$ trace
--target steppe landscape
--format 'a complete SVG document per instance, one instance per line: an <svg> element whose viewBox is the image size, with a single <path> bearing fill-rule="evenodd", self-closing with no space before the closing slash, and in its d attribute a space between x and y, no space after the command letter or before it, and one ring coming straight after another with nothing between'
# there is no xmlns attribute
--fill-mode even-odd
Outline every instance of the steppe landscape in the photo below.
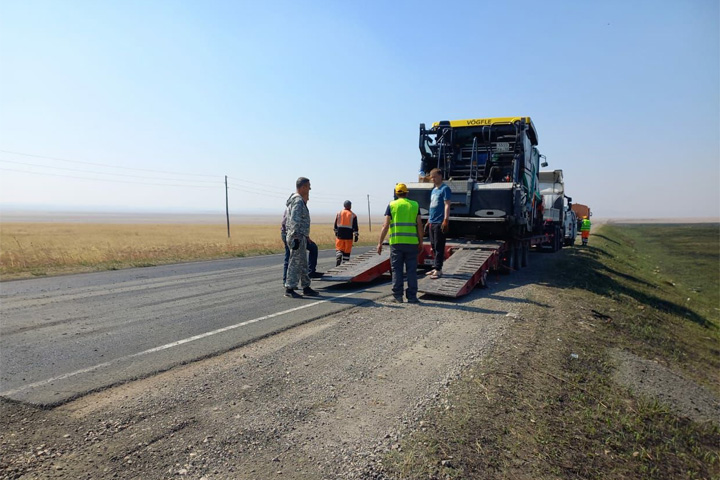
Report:
<svg viewBox="0 0 720 480"><path fill-rule="evenodd" d="M149 266L169 263L278 253L284 250L280 237L280 215L252 215L231 217L230 239L224 215L129 214L55 213L34 212L30 213L3 213L0 225L0 275L5 279ZM311 238L322 248L334 248L333 217L319 214L312 227ZM361 226L361 240L358 245L374 245L381 225L381 219L375 219L374 232L368 232L368 224Z"/></svg>

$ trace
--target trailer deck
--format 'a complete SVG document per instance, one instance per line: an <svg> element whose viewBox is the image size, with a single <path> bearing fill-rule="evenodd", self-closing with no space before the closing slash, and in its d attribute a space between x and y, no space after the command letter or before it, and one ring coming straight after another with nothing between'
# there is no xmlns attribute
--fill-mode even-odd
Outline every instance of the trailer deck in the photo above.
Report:
<svg viewBox="0 0 720 480"><path fill-rule="evenodd" d="M420 278L418 284L418 292L426 294L454 298L466 295L478 285L485 286L488 272L502 269L508 272L527 265L529 248L535 246L539 249L545 244L554 242L553 235L546 233L511 242L499 240L473 240L447 241L445 254L446 258L443 267L443 275L440 279ZM352 257L349 261L328 270L320 280L324 281L347 282L370 282L391 271L390 256L390 247L386 246L380 256L374 250ZM431 246L426 243L423 249L418 255L418 265L424 265L432 256Z"/></svg>

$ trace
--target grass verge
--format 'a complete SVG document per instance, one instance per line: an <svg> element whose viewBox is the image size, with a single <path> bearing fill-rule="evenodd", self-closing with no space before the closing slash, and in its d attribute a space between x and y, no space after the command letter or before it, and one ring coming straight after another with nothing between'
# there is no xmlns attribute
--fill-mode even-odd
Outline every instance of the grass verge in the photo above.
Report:
<svg viewBox="0 0 720 480"><path fill-rule="evenodd" d="M658 381L669 390L690 384L705 394L716 403L720 393L717 373L720 369L719 337L719 231L717 225L662 226L607 226L591 237L591 247L563 249L544 282L533 287L534 300L523 307L521 317L512 328L511 340L491 359L472 366L448 390L441 401L428 412L418 429L406 437L399 449L388 454L383 465L389 478L446 479L631 478L635 479L720 478L718 418L703 417L649 393L640 382L629 383L618 381L618 351L657 366Z"/></svg>

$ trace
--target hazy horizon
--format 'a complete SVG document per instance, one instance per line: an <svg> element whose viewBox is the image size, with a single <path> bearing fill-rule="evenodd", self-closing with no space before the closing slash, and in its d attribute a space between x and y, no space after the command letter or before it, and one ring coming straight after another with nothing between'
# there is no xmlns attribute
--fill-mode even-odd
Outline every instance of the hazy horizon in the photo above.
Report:
<svg viewBox="0 0 720 480"><path fill-rule="evenodd" d="M118 223L179 223L226 224L226 211L187 211L173 210L161 211L148 209L142 210L131 210L113 209L99 210L62 208L64 207L31 208L9 207L0 205L0 223L66 222ZM720 223L720 217L662 217L619 216L613 217L602 217L594 214L591 219L597 223L620 223L624 222L637 223L655 222L660 223ZM230 212L230 222L248 224L254 223L261 224L279 223L282 215L282 211L245 211ZM313 223L333 223L334 214L310 211ZM367 214L356 210L361 229L368 226ZM383 220L383 215L372 215L372 225L380 225Z"/></svg>

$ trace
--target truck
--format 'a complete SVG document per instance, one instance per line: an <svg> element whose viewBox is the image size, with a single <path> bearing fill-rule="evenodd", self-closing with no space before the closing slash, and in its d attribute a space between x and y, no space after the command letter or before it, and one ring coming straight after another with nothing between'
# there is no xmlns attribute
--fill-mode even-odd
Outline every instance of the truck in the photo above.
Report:
<svg viewBox="0 0 720 480"><path fill-rule="evenodd" d="M572 209L572 198L565 195L565 190L564 179L562 170L555 170L553 171L540 171L539 176L540 192L543 199L543 217L547 228L558 228L561 230L562 246L568 246L574 244L577 233L577 223L576 216Z"/></svg>
<svg viewBox="0 0 720 480"><path fill-rule="evenodd" d="M577 217L575 213L572 209L572 198L566 196L567 203L565 204L566 216L565 222L564 243L565 246L570 246L574 245L579 228L579 224L577 221Z"/></svg>
<svg viewBox="0 0 720 480"><path fill-rule="evenodd" d="M582 220L585 215L589 218L593 215L592 214L590 207L586 205L580 204L574 203L576 204L572 204L572 209L574 213L575 211L577 222L577 231L579 231Z"/></svg>
<svg viewBox="0 0 720 480"><path fill-rule="evenodd" d="M563 227L561 222L545 220L540 181L540 168L549 165L538 149L538 135L530 116L483 118L436 122L429 128L420 123L419 144L421 159L417 182L407 183L408 198L417 202L423 223L428 221L432 188L429 173L434 167L443 171L443 179L452 191L447 245L444 254L447 259L443 268L443 277L439 279L423 278L419 283L419 292L440 296L456 297L466 294L479 284L485 286L489 270L508 272L527 266L530 248L534 247L557 252L563 245ZM388 248L380 255L372 251L356 256L348 262L328 271L322 278L326 281L368 282L391 270ZM418 258L419 264L428 263L434 254L427 243ZM566 219L562 193L558 215Z"/></svg>

